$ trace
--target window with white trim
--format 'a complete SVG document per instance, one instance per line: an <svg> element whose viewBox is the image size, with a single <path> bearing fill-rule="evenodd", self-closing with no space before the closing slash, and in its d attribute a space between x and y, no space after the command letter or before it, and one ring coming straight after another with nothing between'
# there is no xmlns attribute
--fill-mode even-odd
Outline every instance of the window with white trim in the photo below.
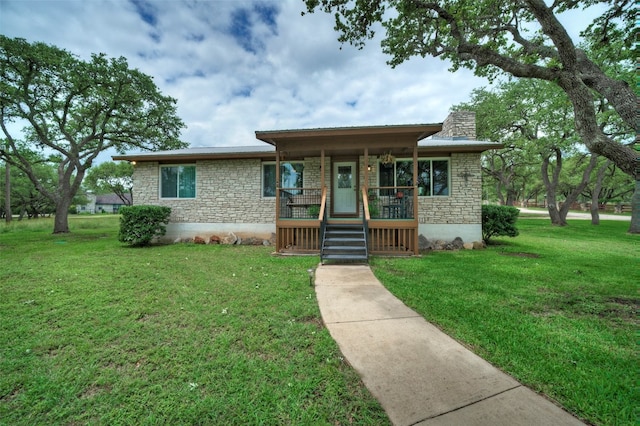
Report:
<svg viewBox="0 0 640 426"><path fill-rule="evenodd" d="M450 185L449 159L418 159L418 196L448 196ZM391 164L379 164L379 186L384 187L413 186L413 161L400 159Z"/></svg>
<svg viewBox="0 0 640 426"><path fill-rule="evenodd" d="M196 165L172 165L170 166L160 166L160 198L196 198Z"/></svg>
<svg viewBox="0 0 640 426"><path fill-rule="evenodd" d="M304 163L300 162L295 163L281 162L280 165L280 188L286 188L290 194L295 194L302 192L297 189L303 188L303 181ZM276 197L276 163L267 162L262 164L262 197Z"/></svg>

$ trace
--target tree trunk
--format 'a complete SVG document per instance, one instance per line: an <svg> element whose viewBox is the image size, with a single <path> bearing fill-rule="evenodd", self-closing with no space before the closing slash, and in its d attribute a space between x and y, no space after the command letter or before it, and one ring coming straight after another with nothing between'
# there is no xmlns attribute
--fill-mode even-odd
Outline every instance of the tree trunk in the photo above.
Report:
<svg viewBox="0 0 640 426"><path fill-rule="evenodd" d="M600 225L599 216L599 199L602 188L602 184L604 179L605 173L611 163L611 161L607 159L603 165L598 171L597 176L592 195L591 206L591 214L592 218L591 223L593 225Z"/></svg>
<svg viewBox="0 0 640 426"><path fill-rule="evenodd" d="M10 223L12 219L11 203L10 199L11 187L11 181L10 166L8 162L5 162L5 219L6 223Z"/></svg>
<svg viewBox="0 0 640 426"><path fill-rule="evenodd" d="M549 178L548 169L549 167L551 154L543 155L543 159L541 167L542 175L542 179L546 189L546 194L547 206L551 222L553 225L562 226L566 226L566 213L563 218L557 208L557 202L556 193L560 172L562 168L562 155L559 149L555 148L553 151L556 157L556 165L551 179Z"/></svg>
<svg viewBox="0 0 640 426"><path fill-rule="evenodd" d="M594 225L599 225L600 223L599 212L599 197L594 193L592 200L590 209L591 217L591 224Z"/></svg>
<svg viewBox="0 0 640 426"><path fill-rule="evenodd" d="M640 172L636 174L636 181L635 190L631 201L632 205L632 214L630 227L628 232L634 234L640 234Z"/></svg>
<svg viewBox="0 0 640 426"><path fill-rule="evenodd" d="M68 233L70 232L68 224L68 215L69 209L71 205L72 197L63 195L57 200L56 204L56 208L54 220L54 234L64 233Z"/></svg>

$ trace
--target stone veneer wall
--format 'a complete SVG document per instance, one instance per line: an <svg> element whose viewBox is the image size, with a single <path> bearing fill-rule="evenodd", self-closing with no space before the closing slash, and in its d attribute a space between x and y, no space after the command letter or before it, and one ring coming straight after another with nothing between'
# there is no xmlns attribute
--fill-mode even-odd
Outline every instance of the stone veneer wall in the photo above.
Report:
<svg viewBox="0 0 640 426"><path fill-rule="evenodd" d="M456 137L463 137L472 140L476 140L476 133L475 112L467 111L457 111L452 113L444 120L441 132L434 136L439 137L447 138Z"/></svg>
<svg viewBox="0 0 640 426"><path fill-rule="evenodd" d="M481 224L482 179L481 170L480 153L452 153L450 160L450 195L446 197L418 197L419 207L419 224L459 224L472 225Z"/></svg>
<svg viewBox="0 0 640 426"><path fill-rule="evenodd" d="M275 198L264 198L261 193L262 163L259 159L248 159L244 160L234 160L200 161L196 162L196 199L160 199L159 194L159 166L158 162L139 163L134 167L134 204L151 204L171 207L172 211L170 219L171 223L252 223L275 224Z"/></svg>
<svg viewBox="0 0 640 426"><path fill-rule="evenodd" d="M418 218L420 224L459 224L472 225L481 224L482 183L480 153L453 153L450 158L450 195L442 197L418 197L418 203L419 207ZM369 173L369 187L378 187L377 176L377 160L374 155L368 159L373 168ZM360 183L364 183L364 157L360 156ZM430 157L420 156L419 159L426 159Z"/></svg>

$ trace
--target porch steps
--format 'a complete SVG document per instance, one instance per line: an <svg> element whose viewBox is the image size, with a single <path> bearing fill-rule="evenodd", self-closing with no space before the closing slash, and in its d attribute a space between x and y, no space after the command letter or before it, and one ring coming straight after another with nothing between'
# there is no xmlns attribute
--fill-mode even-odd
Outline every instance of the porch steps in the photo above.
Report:
<svg viewBox="0 0 640 426"><path fill-rule="evenodd" d="M323 264L328 261L335 263L368 263L368 251L364 227L361 223L347 224L326 224L320 256Z"/></svg>

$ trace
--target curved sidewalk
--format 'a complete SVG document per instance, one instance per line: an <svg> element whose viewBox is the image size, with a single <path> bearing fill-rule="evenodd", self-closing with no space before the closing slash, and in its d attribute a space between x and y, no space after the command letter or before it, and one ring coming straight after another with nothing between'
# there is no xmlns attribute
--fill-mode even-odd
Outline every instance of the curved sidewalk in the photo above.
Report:
<svg viewBox="0 0 640 426"><path fill-rule="evenodd" d="M357 370L368 389L379 401L394 425L555 425L583 425L580 421L548 400L532 391L479 357L429 323L386 290L366 265L320 265L316 271L315 290L324 323L349 363Z"/></svg>

